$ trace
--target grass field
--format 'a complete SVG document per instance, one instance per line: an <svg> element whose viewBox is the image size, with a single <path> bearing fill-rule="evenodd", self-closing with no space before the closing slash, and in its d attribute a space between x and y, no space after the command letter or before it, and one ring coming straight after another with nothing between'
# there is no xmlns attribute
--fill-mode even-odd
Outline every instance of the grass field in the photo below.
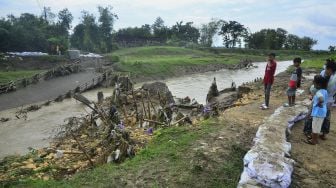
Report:
<svg viewBox="0 0 336 188"><path fill-rule="evenodd" d="M218 155L221 161L220 164L212 162L211 156L205 156L203 152L194 149L199 146L196 141L207 139L210 140L215 138L210 136L215 134L227 126L216 119L212 119L203 122L199 125L195 126L175 127L157 130L152 141L132 159L128 160L121 164L107 164L88 171L77 174L71 180L55 181L46 181L38 180L21 182L21 184L15 184L15 186L28 187L124 187L129 181L128 187L133 182L137 182L146 187L236 187L239 180L243 165L242 158L246 152L245 148L233 142L227 143L228 151L225 153L217 152L211 155ZM210 168L202 163L203 160L207 161L208 165L213 166Z"/></svg>
<svg viewBox="0 0 336 188"><path fill-rule="evenodd" d="M256 55L241 54L231 53L225 53L217 54L210 52L199 50L195 50L186 48L176 47L140 47L134 48L122 49L108 55L111 58L118 56L120 61L118 65L119 70L122 71L131 72L132 74L139 75L141 74L147 76L158 75L162 75L166 76L173 72L175 68L179 67L190 66L206 65L211 64L225 64L229 65L236 64L245 59L250 59L254 61L264 61L265 57Z"/></svg>
<svg viewBox="0 0 336 188"><path fill-rule="evenodd" d="M9 72L4 71L0 71L0 84L3 83L7 83L12 80L14 81L14 80L22 78L27 78L32 76L43 71L44 70L22 70L18 71L7 71Z"/></svg>
<svg viewBox="0 0 336 188"><path fill-rule="evenodd" d="M164 77L173 75L174 71L179 68L204 65L217 64L222 64L231 65L236 64L246 59L256 62L261 61L265 61L266 57L270 50L255 50L233 49L193 49L178 47L156 46L150 46L148 47L141 47L121 49L106 55L111 60L118 60L117 65L117 69L120 71L130 72L134 76L140 75L145 76L154 76L159 75ZM320 57L326 58L327 52L316 52L290 51L282 50L280 51L275 51L278 60L290 60L295 57L300 56L305 59L312 59Z"/></svg>
<svg viewBox="0 0 336 188"><path fill-rule="evenodd" d="M305 68L309 68L318 69L318 70L322 69L324 64L325 64L326 60L326 59L331 58L335 60L336 60L336 54L331 54L327 55L323 55L319 57L315 57L310 59L305 60L303 64L302 62L302 67Z"/></svg>

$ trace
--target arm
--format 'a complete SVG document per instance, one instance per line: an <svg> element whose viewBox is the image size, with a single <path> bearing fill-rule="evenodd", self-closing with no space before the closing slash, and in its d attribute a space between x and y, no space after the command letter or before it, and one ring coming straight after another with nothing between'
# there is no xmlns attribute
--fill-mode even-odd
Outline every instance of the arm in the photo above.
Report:
<svg viewBox="0 0 336 188"><path fill-rule="evenodd" d="M324 100L323 96L320 96L319 99L317 106L321 108L323 107Z"/></svg>
<svg viewBox="0 0 336 188"><path fill-rule="evenodd" d="M272 72L271 71L272 76L274 76L276 71L276 67L277 65L275 61L274 63L271 70Z"/></svg>
<svg viewBox="0 0 336 188"><path fill-rule="evenodd" d="M297 71L298 80L301 80L302 76L302 69L300 67Z"/></svg>
<svg viewBox="0 0 336 188"><path fill-rule="evenodd" d="M302 69L300 68L298 68L297 71L297 88L300 88L301 86L302 73Z"/></svg>

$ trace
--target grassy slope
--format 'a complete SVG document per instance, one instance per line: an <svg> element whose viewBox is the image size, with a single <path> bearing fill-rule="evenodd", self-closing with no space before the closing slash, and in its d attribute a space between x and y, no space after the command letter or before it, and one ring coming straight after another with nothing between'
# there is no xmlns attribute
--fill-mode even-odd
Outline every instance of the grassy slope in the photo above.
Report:
<svg viewBox="0 0 336 188"><path fill-rule="evenodd" d="M44 70L22 70L18 71L7 71L9 72L4 71L0 71L0 83L6 83L12 80L14 80L26 77L30 77L34 75L43 71Z"/></svg>
<svg viewBox="0 0 336 188"><path fill-rule="evenodd" d="M310 59L309 59L302 64L302 67L305 68L311 68L318 69L318 70L322 69L324 64L325 64L325 60L328 58L331 58L336 59L336 54L331 54L327 55L323 55L319 57L314 57Z"/></svg>
<svg viewBox="0 0 336 188"><path fill-rule="evenodd" d="M130 72L136 75L143 75L147 76L158 75L169 75L173 72L176 67L183 66L208 65L206 64L235 64L239 62L244 59L250 59L256 61L263 61L265 57L256 55L252 55L244 54L246 55L231 53L225 53L215 54L211 52L204 51L178 47L167 47L156 46L152 47L143 47L123 49L117 51L113 53L108 55L111 59L112 56L119 56L120 60L118 66L121 71L125 71Z"/></svg>
<svg viewBox="0 0 336 188"><path fill-rule="evenodd" d="M217 64L225 64L230 65L239 63L241 60L248 59L254 61L265 61L267 54L271 51L267 50L258 50L236 49L228 49L214 48L198 50L178 47L156 46L151 46L149 47L142 47L121 49L107 55L111 60L116 56L119 56L118 69L121 71L129 72L133 75L152 76L172 76L174 72L178 67ZM296 51L281 50L275 51L278 60L289 60L295 57L300 56L305 59L325 59L327 52L314 52ZM307 61L307 67L316 65L316 63L308 63ZM319 63L315 66L319 66Z"/></svg>
<svg viewBox="0 0 336 188"><path fill-rule="evenodd" d="M211 170L207 170L200 162L203 158L211 164L211 159L207 159L202 152L198 152L192 148L198 147L197 140L206 139L212 135L227 126L222 123L218 123L217 120L207 120L199 126L189 127L179 127L169 128L157 131L154 138L150 144L132 159L125 162L119 165L109 164L98 167L90 171L77 174L74 178L68 181L44 181L40 180L36 181L29 181L21 184L22 187L116 187L123 187L128 180L132 183L140 181L140 185L145 185L145 187L236 187L243 167L242 158L247 150L243 147L231 142L226 144L230 149L226 155L221 154L221 161L218 166L217 162Z"/></svg>

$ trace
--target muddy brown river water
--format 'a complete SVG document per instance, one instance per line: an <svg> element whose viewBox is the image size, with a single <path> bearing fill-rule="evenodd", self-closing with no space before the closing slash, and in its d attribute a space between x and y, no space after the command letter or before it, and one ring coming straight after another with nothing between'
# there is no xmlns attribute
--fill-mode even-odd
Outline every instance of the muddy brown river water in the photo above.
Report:
<svg viewBox="0 0 336 188"><path fill-rule="evenodd" d="M42 107L40 110L33 112L28 112L26 120L16 118L14 113L20 109L18 108L11 109L0 112L0 117L10 118L9 121L0 123L0 159L8 155L17 154L23 154L27 152L29 147L35 148L46 147L51 140L53 135L57 134L57 129L60 125L64 124L66 119L70 117L85 115L89 110L88 108L73 99L67 99L60 103L53 103L49 106ZM183 97L188 96L195 99L201 103L205 103L205 98L214 77L216 77L218 88L220 90L230 86L233 80L237 86L245 82L251 81L258 77L262 77L265 69L266 63L256 63L258 68L239 70L223 70L199 74L189 75L181 77L164 80L175 97ZM112 94L113 88L100 88L83 93L84 95L91 100L96 100L98 91L103 91L105 97ZM291 61L278 62L277 69L277 73L285 71L292 63ZM141 86L140 82L137 86Z"/></svg>

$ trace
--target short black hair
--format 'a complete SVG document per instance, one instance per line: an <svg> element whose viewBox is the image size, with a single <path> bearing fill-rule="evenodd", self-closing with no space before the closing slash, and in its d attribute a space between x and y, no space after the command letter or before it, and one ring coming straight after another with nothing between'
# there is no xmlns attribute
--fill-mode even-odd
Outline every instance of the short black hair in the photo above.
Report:
<svg viewBox="0 0 336 188"><path fill-rule="evenodd" d="M336 72L336 64L334 60L332 59L327 59L326 62L326 69L330 69L333 71L331 72Z"/></svg>
<svg viewBox="0 0 336 188"><path fill-rule="evenodd" d="M297 57L293 59L293 62L296 63L301 63L302 59L299 57Z"/></svg>
<svg viewBox="0 0 336 188"><path fill-rule="evenodd" d="M326 59L326 63L331 62L335 63L335 60L331 58L327 58L329 59Z"/></svg>
<svg viewBox="0 0 336 188"><path fill-rule="evenodd" d="M274 53L269 53L268 56L276 57L276 54Z"/></svg>
<svg viewBox="0 0 336 188"><path fill-rule="evenodd" d="M314 78L314 83L320 86L322 90L323 89L327 89L328 81L327 79L320 75L316 75Z"/></svg>

